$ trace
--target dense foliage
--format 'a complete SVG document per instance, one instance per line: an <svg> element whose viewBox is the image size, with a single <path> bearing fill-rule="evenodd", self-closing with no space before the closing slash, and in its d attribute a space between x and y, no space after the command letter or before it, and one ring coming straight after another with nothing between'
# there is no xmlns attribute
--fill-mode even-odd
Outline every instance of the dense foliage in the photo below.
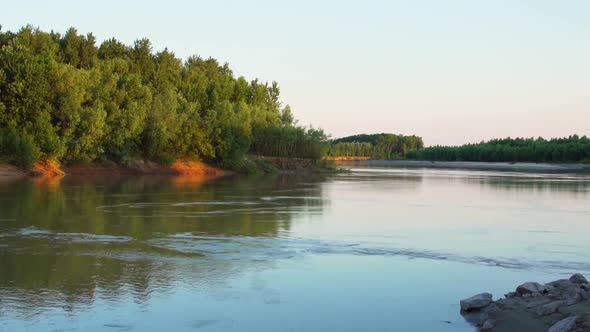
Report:
<svg viewBox="0 0 590 332"><path fill-rule="evenodd" d="M150 41L142 38L130 46L110 38L97 47L93 34L81 35L72 27L64 34L43 32L28 25L16 32L0 32L0 156L27 168L38 158L53 158L67 162L76 161L111 160L122 162L135 158L144 158L167 163L179 157L188 157L210 161L228 167L236 166L247 152L273 156L320 158L327 138L321 130L301 128L295 125L290 108L280 106L280 90L276 82L269 84L234 76L227 64L221 65L213 58L205 59L193 55L183 62L167 49L154 53Z"/></svg>
<svg viewBox="0 0 590 332"><path fill-rule="evenodd" d="M30 136L21 136L12 128L0 128L0 157L21 166L25 168L31 168L39 156L40 153L38 147L34 145Z"/></svg>
<svg viewBox="0 0 590 332"><path fill-rule="evenodd" d="M327 154L332 157L368 157L378 159L396 159L405 157L406 153L411 150L419 149L423 148L423 141L421 137L413 136L409 136L381 133L383 134L367 134L355 135L333 140Z"/></svg>
<svg viewBox="0 0 590 332"><path fill-rule="evenodd" d="M590 162L590 139L585 136L581 137L574 135L566 138L560 138L547 140L542 138L514 138L496 139L476 144L470 144L459 146L434 146L419 150L410 151L407 155L408 159L440 161L473 161L496 162Z"/></svg>

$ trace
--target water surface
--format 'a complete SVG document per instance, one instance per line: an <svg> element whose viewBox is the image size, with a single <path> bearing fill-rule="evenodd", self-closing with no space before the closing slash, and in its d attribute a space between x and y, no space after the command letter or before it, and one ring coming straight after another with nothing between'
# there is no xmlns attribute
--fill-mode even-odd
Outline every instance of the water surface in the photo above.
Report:
<svg viewBox="0 0 590 332"><path fill-rule="evenodd" d="M350 173L321 177L234 177L211 181L164 177L84 178L67 177L60 181L27 180L0 184L0 331L146 331L150 330L203 331L252 330L261 331L329 330L340 331L473 331L459 315L458 299L486 290L499 297L523 280L549 281L575 272L590 273L590 178L586 175L385 168L353 168Z"/></svg>

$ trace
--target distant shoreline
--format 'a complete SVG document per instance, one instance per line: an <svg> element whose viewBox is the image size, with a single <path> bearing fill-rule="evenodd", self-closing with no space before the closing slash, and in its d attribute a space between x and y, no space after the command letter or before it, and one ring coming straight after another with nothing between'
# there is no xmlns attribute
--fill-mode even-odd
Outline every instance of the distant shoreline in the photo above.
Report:
<svg viewBox="0 0 590 332"><path fill-rule="evenodd" d="M590 172L590 164L579 164L575 163L571 164L530 163L487 162L434 161L398 160L373 160L349 161L337 161L337 166L363 166L386 167L428 168L462 169L479 170L503 170L508 171L541 172Z"/></svg>

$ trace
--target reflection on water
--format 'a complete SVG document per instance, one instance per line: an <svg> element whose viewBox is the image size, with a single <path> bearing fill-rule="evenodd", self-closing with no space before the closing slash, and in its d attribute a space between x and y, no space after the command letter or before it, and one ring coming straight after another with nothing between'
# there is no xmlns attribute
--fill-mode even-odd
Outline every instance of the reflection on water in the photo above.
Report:
<svg viewBox="0 0 590 332"><path fill-rule="evenodd" d="M505 292L521 279L549 279L576 271L590 273L590 243L586 240L590 229L590 178L586 175L409 169L361 168L330 177L236 177L205 181L188 178L152 177L92 178L67 177L59 181L27 180L0 184L0 330L112 330L156 330L170 327L174 330L282 330L344 329L387 330L393 325L407 331L440 330L465 331L470 329L457 314L456 299L482 289ZM434 319L425 321L403 303L417 303ZM423 277L430 274L447 283L443 292ZM308 303L316 303L327 310L312 309Z"/></svg>
<svg viewBox="0 0 590 332"><path fill-rule="evenodd" d="M250 247L274 246L272 242L257 242L250 239L280 236L281 232L289 231L291 216L303 213L310 217L321 213L323 205L318 179L308 179L304 182L294 177L230 178L205 182L184 180L167 177L136 177L104 179L67 177L61 181L48 183L35 180L0 184L0 299L0 311L19 312L25 316L58 305L70 310L89 304L99 295L112 299L130 294L139 302L146 301L153 290L164 291L178 281L200 284L207 284L234 274L240 269L268 263L255 257L241 255L232 264L215 260L216 254L245 252Z"/></svg>

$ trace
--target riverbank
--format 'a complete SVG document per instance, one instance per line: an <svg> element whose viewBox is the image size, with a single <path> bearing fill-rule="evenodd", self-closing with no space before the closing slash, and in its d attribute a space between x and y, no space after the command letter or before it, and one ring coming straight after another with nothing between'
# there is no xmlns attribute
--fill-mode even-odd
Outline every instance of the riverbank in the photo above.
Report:
<svg viewBox="0 0 590 332"><path fill-rule="evenodd" d="M458 169L481 170L498 170L513 171L536 172L590 172L590 164L559 164L537 163L518 163L496 162L465 162L427 161L403 160L366 160L364 161L336 161L337 165L342 166L346 166L357 167L361 166L384 167L428 168Z"/></svg>
<svg viewBox="0 0 590 332"><path fill-rule="evenodd" d="M55 161L40 161L35 164L32 170L28 171L6 163L0 163L0 180L10 180L28 177L59 178L67 175L84 176L121 176L144 175L169 175L173 176L213 178L240 173L249 174L282 173L290 174L317 173L335 169L330 161L317 161L301 158L286 158L255 156L248 156L238 170L224 169L201 162L189 159L179 159L170 164L163 164L139 159L131 161L124 165L111 162L75 163L66 165L62 165Z"/></svg>
<svg viewBox="0 0 590 332"><path fill-rule="evenodd" d="M135 160L127 165L120 165L113 163L103 164L97 163L68 165L63 167L65 173L71 175L87 175L91 176L106 175L148 175L152 174L163 175L191 175L196 176L205 175L210 176L214 175L221 176L231 174L231 171L226 170L206 164L202 162L188 159L180 159L168 165L160 164L155 162L142 160Z"/></svg>
<svg viewBox="0 0 590 332"><path fill-rule="evenodd" d="M27 176L27 172L23 171L23 170L15 166L5 163L1 163L0 161L0 181L5 180L10 180L23 178Z"/></svg>
<svg viewBox="0 0 590 332"><path fill-rule="evenodd" d="M329 156L324 158L325 160L336 161L364 161L371 160L371 157L346 156L342 156L334 157Z"/></svg>
<svg viewBox="0 0 590 332"><path fill-rule="evenodd" d="M131 175L164 175L187 176L201 176L209 178L233 174L233 172L209 165L201 162L188 159L180 159L168 165L161 164L149 161L139 160L135 160L126 165L123 165L110 162L104 163L77 163L66 165L62 165L55 161L40 161L35 164L32 170L28 171L6 163L0 163L0 180L11 180L29 177L52 178L59 178L67 175L86 176L108 176Z"/></svg>
<svg viewBox="0 0 590 332"><path fill-rule="evenodd" d="M568 279L562 279L550 282L543 285L536 282L525 282L517 287L514 292L507 293L504 298L496 301L492 301L492 294L482 293L460 301L461 313L467 321L476 326L481 330L487 330L501 332L517 331L526 332L547 331L551 332L590 331L590 285L585 277L580 274L574 274Z"/></svg>

